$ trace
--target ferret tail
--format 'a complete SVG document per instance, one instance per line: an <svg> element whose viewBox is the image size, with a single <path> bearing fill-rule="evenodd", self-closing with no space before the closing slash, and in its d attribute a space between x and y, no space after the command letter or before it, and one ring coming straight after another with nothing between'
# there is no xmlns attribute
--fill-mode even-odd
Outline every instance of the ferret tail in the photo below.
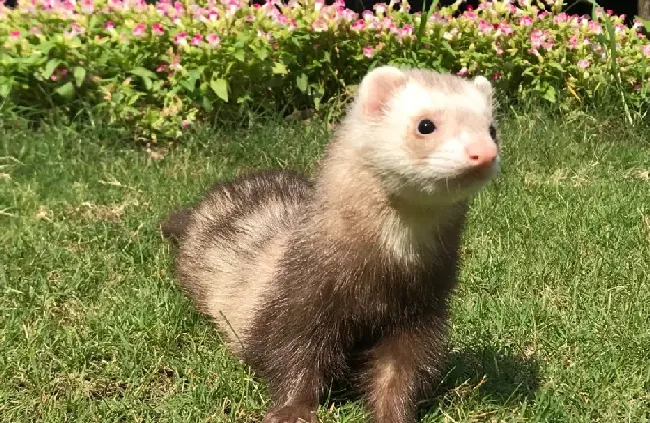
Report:
<svg viewBox="0 0 650 423"><path fill-rule="evenodd" d="M162 222L161 229L163 237L175 243L177 243L184 237L187 232L189 224L191 220L192 209L188 208L185 208L172 213Z"/></svg>

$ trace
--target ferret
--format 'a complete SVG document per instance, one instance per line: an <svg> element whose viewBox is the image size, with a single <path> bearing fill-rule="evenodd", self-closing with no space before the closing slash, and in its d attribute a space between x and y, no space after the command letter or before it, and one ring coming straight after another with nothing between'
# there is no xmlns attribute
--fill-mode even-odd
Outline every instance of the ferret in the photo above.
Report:
<svg viewBox="0 0 650 423"><path fill-rule="evenodd" d="M460 260L459 248L470 200L498 173L500 153L492 102L493 86L481 75L473 79L421 69L383 65L365 74L342 120L337 125L312 178L288 170L258 171L213 185L196 204L170 214L162 226L163 236L178 248L173 271L179 286L213 322L233 355L244 361L267 385L273 402L262 423L318 422L316 411L327 390L339 382L362 395L373 423L407 423L416 419L416 402L439 377L443 361L449 311L448 300L456 283Z"/></svg>

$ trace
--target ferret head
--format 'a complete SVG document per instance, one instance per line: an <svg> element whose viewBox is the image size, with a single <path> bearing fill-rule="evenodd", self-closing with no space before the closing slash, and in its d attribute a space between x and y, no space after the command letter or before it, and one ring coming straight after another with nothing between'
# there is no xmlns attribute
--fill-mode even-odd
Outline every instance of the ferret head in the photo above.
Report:
<svg viewBox="0 0 650 423"><path fill-rule="evenodd" d="M497 173L499 165L499 154L496 129L492 114L492 85L482 76L471 80L452 75L417 69L401 69L390 66L383 66L370 71L362 81L345 126L346 136L362 163L380 177L385 189L393 196L413 204L450 204L473 195Z"/></svg>

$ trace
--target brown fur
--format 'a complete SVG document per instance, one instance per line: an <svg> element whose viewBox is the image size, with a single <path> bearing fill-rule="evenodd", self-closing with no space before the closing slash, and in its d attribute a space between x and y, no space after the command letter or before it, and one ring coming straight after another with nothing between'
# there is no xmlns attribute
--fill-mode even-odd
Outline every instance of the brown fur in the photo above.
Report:
<svg viewBox="0 0 650 423"><path fill-rule="evenodd" d="M347 381L362 392L375 423L404 423L414 421L416 400L439 374L443 355L449 296L455 285L459 259L458 251L469 200L463 199L441 206L434 202L415 205L384 187L382 172L362 164L347 140L357 117L353 115L339 127L322 160L314 185L297 174L286 172L259 173L215 185L198 204L172 216L164 226L164 234L180 241L175 265L178 282L203 312L214 319L226 336L233 352L247 362L258 376L267 381L275 406L265 417L264 423L316 422L315 411L325 390L335 382ZM386 232L399 234L400 255L388 247ZM388 97L381 96L364 109L364 113L378 113ZM230 326L220 307L230 307L236 325ZM441 85L437 77L413 73L427 83ZM452 89L458 80L450 78Z"/></svg>

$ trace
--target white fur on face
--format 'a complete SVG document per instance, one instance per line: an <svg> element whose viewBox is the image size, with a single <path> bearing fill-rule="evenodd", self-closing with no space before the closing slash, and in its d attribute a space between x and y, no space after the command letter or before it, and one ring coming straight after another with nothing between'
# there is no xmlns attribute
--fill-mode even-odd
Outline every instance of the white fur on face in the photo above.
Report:
<svg viewBox="0 0 650 423"><path fill-rule="evenodd" d="M464 147L469 143L479 141L491 143L490 128L492 121L491 100L489 96L489 81L460 81L462 89L455 93L450 93L428 87L416 80L410 79L405 85L396 91L386 106L386 113L374 123L370 136L365 137L364 146L366 161L382 175L387 186L391 191L408 195L432 195L438 201L452 201L472 194L493 176L498 169L498 160L479 177L460 179L472 168ZM415 131L421 119L430 119L437 127L431 135L420 135Z"/></svg>

